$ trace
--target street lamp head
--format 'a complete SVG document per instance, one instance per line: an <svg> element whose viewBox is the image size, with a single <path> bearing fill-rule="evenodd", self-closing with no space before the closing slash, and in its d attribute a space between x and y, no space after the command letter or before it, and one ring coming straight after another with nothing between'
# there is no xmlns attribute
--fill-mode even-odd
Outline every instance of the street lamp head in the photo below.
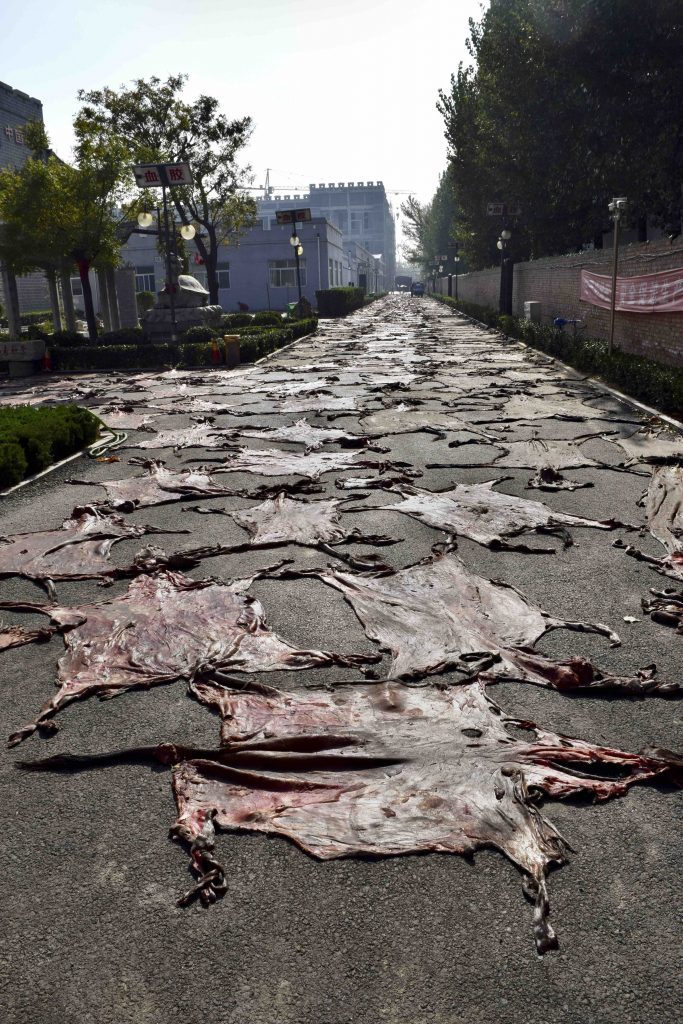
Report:
<svg viewBox="0 0 683 1024"><path fill-rule="evenodd" d="M290 244L294 247L296 247L300 245L300 240L297 234L293 233L290 237Z"/></svg>
<svg viewBox="0 0 683 1024"><path fill-rule="evenodd" d="M193 224L189 224L181 226L180 233L182 238L189 241L195 237L196 230Z"/></svg>
<svg viewBox="0 0 683 1024"><path fill-rule="evenodd" d="M512 231L506 228L501 231L501 239L505 240L505 241L509 240L512 236Z"/></svg>
<svg viewBox="0 0 683 1024"><path fill-rule="evenodd" d="M137 220L140 227L146 228L150 227L153 222L153 217L151 213L147 212L142 212L138 214Z"/></svg>
<svg viewBox="0 0 683 1024"><path fill-rule="evenodd" d="M302 256L304 251L302 244L298 244L296 248L296 252L298 256Z"/></svg>
<svg viewBox="0 0 683 1024"><path fill-rule="evenodd" d="M503 241L499 238L496 243L498 251L503 249Z"/></svg>

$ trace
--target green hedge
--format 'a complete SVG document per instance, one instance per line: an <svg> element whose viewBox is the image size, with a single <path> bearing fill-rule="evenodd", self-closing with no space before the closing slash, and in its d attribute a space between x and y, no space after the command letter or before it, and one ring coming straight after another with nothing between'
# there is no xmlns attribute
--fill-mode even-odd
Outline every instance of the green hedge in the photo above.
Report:
<svg viewBox="0 0 683 1024"><path fill-rule="evenodd" d="M464 314L480 321L551 355L582 372L600 377L620 391L680 420L683 419L683 369L671 367L616 349L609 354L605 340L573 335L549 325L543 325L532 321L499 314L489 308L439 295L432 295L438 300Z"/></svg>
<svg viewBox="0 0 683 1024"><path fill-rule="evenodd" d="M275 311L262 311L254 314L252 323L257 326L280 326L282 323L282 318L281 314Z"/></svg>
<svg viewBox="0 0 683 1024"><path fill-rule="evenodd" d="M365 301L365 293L363 289L358 287L339 287L315 291L319 317L338 317L346 315L363 306Z"/></svg>
<svg viewBox="0 0 683 1024"><path fill-rule="evenodd" d="M49 346L53 371L66 372L114 369L152 369L170 366L213 366L213 346L211 342L197 341L180 343L121 345L82 344L78 346ZM292 322L282 329L270 330L263 328L255 332L250 331L240 342L241 362L251 362L316 329L317 319L310 319Z"/></svg>
<svg viewBox="0 0 683 1024"><path fill-rule="evenodd" d="M227 314L221 317L221 329L227 331L237 328L251 325L253 320L252 315L248 313L235 313L231 314Z"/></svg>
<svg viewBox="0 0 683 1024"><path fill-rule="evenodd" d="M40 471L94 442L99 432L99 421L91 412L73 405L63 405L49 408L37 408L31 405L0 408L0 489L3 490Z"/></svg>

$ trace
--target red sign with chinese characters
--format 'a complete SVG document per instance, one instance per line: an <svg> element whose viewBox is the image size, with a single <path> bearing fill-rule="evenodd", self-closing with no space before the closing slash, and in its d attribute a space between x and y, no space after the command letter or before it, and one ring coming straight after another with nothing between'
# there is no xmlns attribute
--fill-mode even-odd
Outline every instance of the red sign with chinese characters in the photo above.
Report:
<svg viewBox="0 0 683 1024"><path fill-rule="evenodd" d="M192 185L192 178L190 166L186 163L168 164L158 164L138 165L133 168L138 187L156 187L180 185Z"/></svg>
<svg viewBox="0 0 683 1024"><path fill-rule="evenodd" d="M640 313L675 312L683 312L683 268L651 274L617 279L615 308L619 311ZM611 309L612 284L610 275L600 275L587 271L581 271L580 297L582 301L607 309Z"/></svg>

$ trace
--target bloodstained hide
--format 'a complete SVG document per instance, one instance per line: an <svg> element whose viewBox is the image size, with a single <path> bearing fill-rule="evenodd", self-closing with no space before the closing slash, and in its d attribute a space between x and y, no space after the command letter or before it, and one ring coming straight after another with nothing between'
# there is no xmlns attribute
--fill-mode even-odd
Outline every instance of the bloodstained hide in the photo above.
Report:
<svg viewBox="0 0 683 1024"><path fill-rule="evenodd" d="M123 447L142 449L158 449L171 447L175 450L197 447L211 449L218 449L223 448L234 440L235 430L223 430L213 425L213 417L201 418L191 426L157 432L151 436L123 446Z"/></svg>
<svg viewBox="0 0 683 1024"><path fill-rule="evenodd" d="M625 794L633 783L676 773L678 761L658 751L646 756L594 745L544 731L532 723L507 718L487 694L482 682L445 690L430 686L418 691L395 684L357 687L333 694L249 693L201 682L195 686L198 697L221 712L223 749L215 758L181 759L172 772L178 814L174 832L192 844L192 867L199 881L180 903L200 894L207 904L227 889L224 871L213 856L214 826L283 835L314 856L324 860L355 855L395 855L427 850L472 855L477 849L494 847L508 857L524 873L524 891L534 904L534 937L540 954L558 944L550 923L546 879L549 867L566 863L568 847L555 828L532 802L532 792L555 798L588 795L598 802Z"/></svg>
<svg viewBox="0 0 683 1024"><path fill-rule="evenodd" d="M53 629L44 629L28 630L18 626L8 626L0 624L0 652L4 651L38 641L39 642L49 640L53 634Z"/></svg>
<svg viewBox="0 0 683 1024"><path fill-rule="evenodd" d="M108 698L131 688L146 688L180 679L189 680L215 672L258 673L282 670L297 670L329 665L354 666L380 660L377 656L344 655L314 650L297 650L268 629L261 603L246 592L253 581L271 571L267 569L253 576L228 583L211 579L193 580L179 573L164 571L134 580L123 596L77 608L3 601L2 607L46 613L56 630L63 632L66 651L58 663L58 693L45 704L35 720L9 737L10 746L20 742L70 702L95 694Z"/></svg>
<svg viewBox="0 0 683 1024"><path fill-rule="evenodd" d="M683 465L661 466L654 470L646 493L640 504L644 506L650 533L666 548L667 554L660 558L647 555L630 546L626 548L627 554L649 563L661 574L683 583Z"/></svg>
<svg viewBox="0 0 683 1024"><path fill-rule="evenodd" d="M70 519L66 520L58 530L21 534L0 538L0 578L19 576L44 584L52 592L49 581L87 579L114 573L109 557L113 545L121 540L152 534L189 532L164 530L147 525L129 523L117 515L103 515L91 506L75 508Z"/></svg>
<svg viewBox="0 0 683 1024"><path fill-rule="evenodd" d="M430 526L456 535L465 536L479 544L493 548L510 547L509 539L528 532L547 533L559 532L564 538L566 547L573 542L564 527L571 526L610 530L624 525L615 520L597 521L555 511L542 503L493 490L495 485L509 478L502 478L473 485L459 484L449 490L435 492L414 487L396 489L404 500L397 504L378 506L379 510L397 512L410 516Z"/></svg>
<svg viewBox="0 0 683 1024"><path fill-rule="evenodd" d="M506 679L527 682L560 690L596 689L620 691L629 694L655 693L668 696L680 693L683 687L679 683L657 682L652 667L641 670L633 677L605 676L586 659L575 657L560 663L534 651L532 646L549 630L561 628L604 635L616 646L620 638L605 624L561 620L547 613L511 585L499 580L491 581L471 572L455 554L445 553L399 571L362 575L333 570L305 570L301 575L313 575L343 594L363 625L367 636L392 653L392 662L387 675L391 679L412 680L453 669L471 676L484 672L491 681Z"/></svg>

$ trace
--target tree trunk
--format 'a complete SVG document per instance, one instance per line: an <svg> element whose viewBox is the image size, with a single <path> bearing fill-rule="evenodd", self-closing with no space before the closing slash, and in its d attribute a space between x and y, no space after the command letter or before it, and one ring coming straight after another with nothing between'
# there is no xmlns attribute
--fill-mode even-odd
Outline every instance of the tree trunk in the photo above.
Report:
<svg viewBox="0 0 683 1024"><path fill-rule="evenodd" d="M76 261L83 290L83 297L86 321L87 323L89 340L94 343L97 338L97 325L94 308L92 292L89 276L90 265L88 259L80 259Z"/></svg>
<svg viewBox="0 0 683 1024"><path fill-rule="evenodd" d="M207 282L209 293L209 305L215 305L219 304L218 291L217 266L217 244L216 233L214 229L208 227L207 232L210 244L207 248L206 256L204 256L207 275Z"/></svg>
<svg viewBox="0 0 683 1024"><path fill-rule="evenodd" d="M47 270L45 274L48 286L53 323L53 329L59 332L62 328L62 324L55 270Z"/></svg>
<svg viewBox="0 0 683 1024"><path fill-rule="evenodd" d="M75 314L71 284L71 273L69 269L62 269L59 275L61 287L64 316L66 330L72 332L76 331Z"/></svg>
<svg viewBox="0 0 683 1024"><path fill-rule="evenodd" d="M2 279L5 303L5 312L8 322L9 337L19 339L21 335L20 311L15 273L4 267L2 269Z"/></svg>

